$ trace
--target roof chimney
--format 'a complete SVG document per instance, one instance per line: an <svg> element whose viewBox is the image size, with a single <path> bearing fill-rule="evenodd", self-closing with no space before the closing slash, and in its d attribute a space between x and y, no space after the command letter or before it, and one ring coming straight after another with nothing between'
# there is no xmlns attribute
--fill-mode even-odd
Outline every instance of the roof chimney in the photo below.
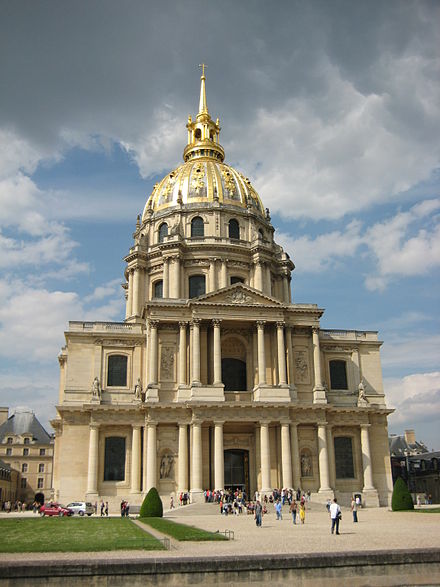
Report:
<svg viewBox="0 0 440 587"><path fill-rule="evenodd" d="M416 440L415 437L415 433L414 429L408 429L410 430L405 430L404 437L405 435L405 440L407 444L415 444Z"/></svg>
<svg viewBox="0 0 440 587"><path fill-rule="evenodd" d="M0 425L7 421L8 417L9 410L8 407L0 407Z"/></svg>

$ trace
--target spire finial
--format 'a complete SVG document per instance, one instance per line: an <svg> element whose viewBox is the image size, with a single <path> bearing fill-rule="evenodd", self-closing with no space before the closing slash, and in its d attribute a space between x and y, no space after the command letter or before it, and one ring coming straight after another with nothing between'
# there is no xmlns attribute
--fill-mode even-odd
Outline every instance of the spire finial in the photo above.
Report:
<svg viewBox="0 0 440 587"><path fill-rule="evenodd" d="M201 85L200 93L199 110L199 114L206 113L208 113L208 109L207 105L206 94L205 81L206 79L205 74L205 70L206 64L203 63L198 66L202 68Z"/></svg>

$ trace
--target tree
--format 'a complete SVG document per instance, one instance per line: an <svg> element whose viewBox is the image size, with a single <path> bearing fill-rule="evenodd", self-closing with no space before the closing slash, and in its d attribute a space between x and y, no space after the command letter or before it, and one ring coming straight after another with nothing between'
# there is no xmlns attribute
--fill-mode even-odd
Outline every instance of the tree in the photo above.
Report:
<svg viewBox="0 0 440 587"><path fill-rule="evenodd" d="M156 488L152 487L149 491L144 499L140 509L140 517L163 517L163 505L160 497Z"/></svg>
<svg viewBox="0 0 440 587"><path fill-rule="evenodd" d="M392 497L392 510L395 511L413 510L414 506L411 494L410 493L406 484L401 477L398 477L394 486Z"/></svg>

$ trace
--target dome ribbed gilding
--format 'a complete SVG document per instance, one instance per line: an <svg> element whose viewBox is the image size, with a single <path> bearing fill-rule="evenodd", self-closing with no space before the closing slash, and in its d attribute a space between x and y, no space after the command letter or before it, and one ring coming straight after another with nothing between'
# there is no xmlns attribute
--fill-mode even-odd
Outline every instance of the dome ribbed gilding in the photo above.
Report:
<svg viewBox="0 0 440 587"><path fill-rule="evenodd" d="M155 187L145 207L143 215L150 209L154 212L159 211L178 204L207 203L219 202L219 204L237 206L243 208L250 208L264 216L264 208L258 195L248 179L229 165L210 159L209 155L205 158L198 158L186 162L164 177Z"/></svg>

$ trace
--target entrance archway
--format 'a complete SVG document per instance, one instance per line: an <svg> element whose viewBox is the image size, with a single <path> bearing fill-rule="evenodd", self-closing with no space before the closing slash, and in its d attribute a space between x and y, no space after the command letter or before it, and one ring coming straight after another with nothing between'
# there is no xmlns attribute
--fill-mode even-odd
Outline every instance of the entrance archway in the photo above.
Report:
<svg viewBox="0 0 440 587"><path fill-rule="evenodd" d="M34 501L41 505L43 505L45 501L45 497L43 493L40 492L35 494Z"/></svg>
<svg viewBox="0 0 440 587"><path fill-rule="evenodd" d="M246 370L246 363L240 359L230 358L222 358L222 383L223 381L225 391L247 391Z"/></svg>
<svg viewBox="0 0 440 587"><path fill-rule="evenodd" d="M246 492L247 496L249 496L249 451L240 449L229 449L224 451L224 477L225 489L239 489Z"/></svg>

